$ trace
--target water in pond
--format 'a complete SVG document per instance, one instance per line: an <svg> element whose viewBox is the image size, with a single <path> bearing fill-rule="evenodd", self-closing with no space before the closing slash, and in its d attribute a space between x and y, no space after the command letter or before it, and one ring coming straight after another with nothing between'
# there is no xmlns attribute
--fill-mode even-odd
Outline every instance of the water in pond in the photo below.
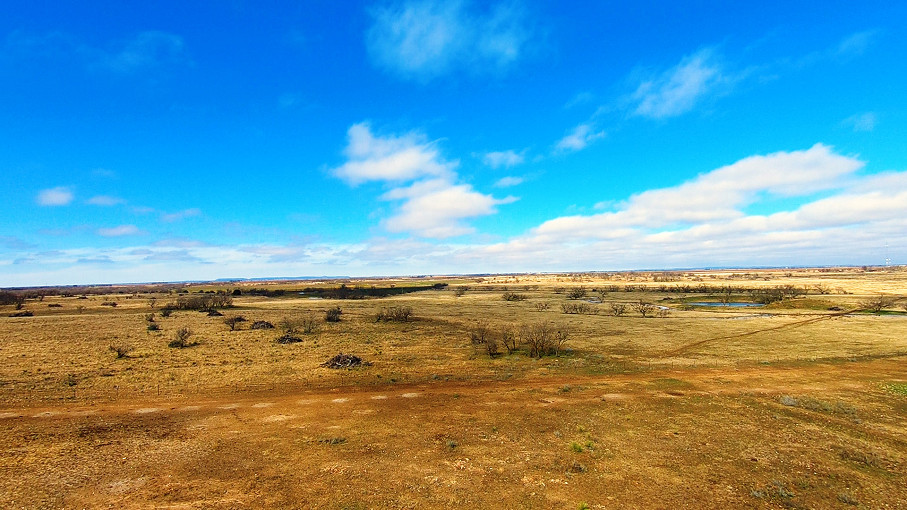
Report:
<svg viewBox="0 0 907 510"><path fill-rule="evenodd" d="M726 303L718 302L689 302L685 305L697 306L710 307L736 307L740 308L755 307L763 307L765 304L746 302L730 302Z"/></svg>

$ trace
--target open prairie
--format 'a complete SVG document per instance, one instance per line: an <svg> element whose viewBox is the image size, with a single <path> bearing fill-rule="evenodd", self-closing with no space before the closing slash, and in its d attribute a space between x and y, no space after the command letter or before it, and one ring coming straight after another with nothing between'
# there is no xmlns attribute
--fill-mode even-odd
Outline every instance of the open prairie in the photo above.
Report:
<svg viewBox="0 0 907 510"><path fill-rule="evenodd" d="M0 306L0 504L5 508L434 508L907 508L907 270L841 268L825 269L652 272L226 283L33 290L24 303ZM350 354L351 367L324 366L337 353Z"/></svg>

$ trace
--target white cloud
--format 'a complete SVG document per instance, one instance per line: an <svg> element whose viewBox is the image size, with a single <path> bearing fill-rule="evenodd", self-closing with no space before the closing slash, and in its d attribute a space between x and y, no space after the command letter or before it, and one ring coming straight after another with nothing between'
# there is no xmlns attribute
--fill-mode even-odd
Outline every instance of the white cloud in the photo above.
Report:
<svg viewBox="0 0 907 510"><path fill-rule="evenodd" d="M344 152L348 159L346 163L332 171L335 175L354 185L367 181L404 181L427 176L448 176L458 163L444 161L435 145L426 141L424 136L416 133L411 133L398 137L393 136L377 137L373 135L369 123L358 123L348 129L348 145Z"/></svg>
<svg viewBox="0 0 907 510"><path fill-rule="evenodd" d="M495 169L503 167L508 168L521 164L525 161L524 151L518 153L512 150L505 151L487 152L482 158L485 165Z"/></svg>
<svg viewBox="0 0 907 510"><path fill-rule="evenodd" d="M103 195L100 195L89 198L86 202L91 205L104 206L113 206L123 204L126 202L121 198Z"/></svg>
<svg viewBox="0 0 907 510"><path fill-rule="evenodd" d="M407 78L426 80L460 69L476 72L504 69L520 58L529 35L522 11L513 4L500 3L486 10L482 10L466 1L444 1L412 0L377 8L372 11L373 23L365 36L371 58L375 64Z"/></svg>
<svg viewBox="0 0 907 510"><path fill-rule="evenodd" d="M875 128L877 121L876 113L870 112L859 114L857 114L847 118L841 124L844 126L852 128L854 132L872 132Z"/></svg>
<svg viewBox="0 0 907 510"><path fill-rule="evenodd" d="M590 122L581 124L577 126L560 140L556 143L556 149L562 151L576 151L584 149L587 145L597 140L605 137L604 131L597 131L594 125Z"/></svg>
<svg viewBox="0 0 907 510"><path fill-rule="evenodd" d="M763 195L786 197L807 196L817 192L841 187L854 172L863 167L863 163L856 159L834 154L829 146L818 144L807 150L747 157L735 163L712 171L673 187L650 190L632 196L615 211L588 216L568 216L547 221L536 229L537 234L584 238L593 238L609 234L610 229L639 228L665 228L678 224L697 224L733 220L744 216L743 208L751 204Z"/></svg>
<svg viewBox="0 0 907 510"><path fill-rule="evenodd" d="M120 225L120 226L109 228L100 228L96 231L98 235L106 237L117 237L141 234L143 232L134 225Z"/></svg>
<svg viewBox="0 0 907 510"><path fill-rule="evenodd" d="M97 64L117 72L128 73L144 69L152 69L160 66L181 63L186 61L185 49L182 37L170 33L158 31L144 31L123 42L121 46L111 51L96 51L96 60Z"/></svg>
<svg viewBox="0 0 907 510"><path fill-rule="evenodd" d="M403 201L393 215L382 222L386 229L393 232L410 232L422 237L445 238L469 233L474 230L463 221L497 212L493 206L507 202L475 191L470 185L457 183L458 177L454 170L459 163L445 161L435 144L427 142L424 135L412 132L402 136L389 135L381 137L373 135L368 124L360 123L352 126L348 132L348 144L344 152L349 160L332 172L352 185L367 181L381 181L396 186L380 196L385 201Z"/></svg>
<svg viewBox="0 0 907 510"><path fill-rule="evenodd" d="M720 86L729 84L735 79L730 77L718 62L714 50L704 49L685 57L675 66L639 84L632 96L632 100L635 105L634 114L652 118L665 118L679 115L690 111L705 96L716 93Z"/></svg>
<svg viewBox="0 0 907 510"><path fill-rule="evenodd" d="M469 184L454 184L444 179L417 182L407 188L397 188L386 193L382 198L388 200L404 200L396 214L383 223L390 232L411 232L422 237L435 238L446 238L471 233L474 229L462 223L462 220L496 213L495 205L512 202L513 199L498 200L491 196L476 192Z"/></svg>
<svg viewBox="0 0 907 510"><path fill-rule="evenodd" d="M40 205L45 206L62 206L70 204L74 198L73 192L67 187L54 187L56 188L46 189L39 192L36 198L36 202Z"/></svg>
<svg viewBox="0 0 907 510"><path fill-rule="evenodd" d="M172 213L166 213L161 215L161 220L169 223L179 221L189 217L193 217L201 215L201 210L197 208L192 208Z"/></svg>
<svg viewBox="0 0 907 510"><path fill-rule="evenodd" d="M190 62L186 54L184 40L178 35L161 31L145 31L137 33L125 40L113 41L103 46L95 46L87 44L68 34L60 32L34 33L17 30L7 36L4 47L7 54L23 59L79 62L88 68L126 74L144 70L157 69L164 66Z"/></svg>
<svg viewBox="0 0 907 510"><path fill-rule="evenodd" d="M516 186L523 183L524 179L520 177L507 176L498 180L494 185L494 186L499 188Z"/></svg>
<svg viewBox="0 0 907 510"><path fill-rule="evenodd" d="M837 54L842 56L861 55L872 45L879 34L879 30L868 30L866 31L858 32L850 35L841 41L837 48Z"/></svg>

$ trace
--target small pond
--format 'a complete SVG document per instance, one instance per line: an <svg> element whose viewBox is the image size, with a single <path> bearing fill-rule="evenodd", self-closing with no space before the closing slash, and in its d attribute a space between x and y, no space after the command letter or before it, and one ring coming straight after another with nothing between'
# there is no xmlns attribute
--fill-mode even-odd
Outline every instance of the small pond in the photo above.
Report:
<svg viewBox="0 0 907 510"><path fill-rule="evenodd" d="M726 303L718 302L686 302L685 305L693 306L710 307L725 307L738 308L761 307L765 306L764 304L748 302L730 302Z"/></svg>

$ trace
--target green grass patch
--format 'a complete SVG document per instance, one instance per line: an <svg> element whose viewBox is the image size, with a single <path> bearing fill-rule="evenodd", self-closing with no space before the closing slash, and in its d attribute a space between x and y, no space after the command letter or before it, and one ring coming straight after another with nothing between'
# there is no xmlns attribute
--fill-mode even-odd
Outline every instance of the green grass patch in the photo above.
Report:
<svg viewBox="0 0 907 510"><path fill-rule="evenodd" d="M898 394L903 396L907 396L907 383L902 383L889 383L883 386L886 390L892 393Z"/></svg>

